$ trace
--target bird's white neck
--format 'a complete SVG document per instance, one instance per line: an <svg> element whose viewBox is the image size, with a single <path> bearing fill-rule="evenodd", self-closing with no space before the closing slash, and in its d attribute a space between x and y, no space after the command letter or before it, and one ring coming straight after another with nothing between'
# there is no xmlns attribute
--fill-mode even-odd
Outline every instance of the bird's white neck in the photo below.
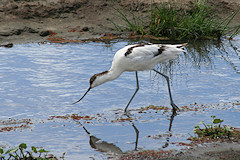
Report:
<svg viewBox="0 0 240 160"><path fill-rule="evenodd" d="M95 78L92 84L91 83L91 88L93 88L102 84L106 82L111 81L119 77L123 71L113 69L112 67L110 70L100 73L94 75L93 78L95 75Z"/></svg>

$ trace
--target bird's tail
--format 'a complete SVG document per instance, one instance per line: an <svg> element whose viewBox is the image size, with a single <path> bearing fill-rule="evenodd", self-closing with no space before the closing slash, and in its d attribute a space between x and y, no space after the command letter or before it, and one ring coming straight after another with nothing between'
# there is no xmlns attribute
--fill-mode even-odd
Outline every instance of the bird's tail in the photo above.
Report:
<svg viewBox="0 0 240 160"><path fill-rule="evenodd" d="M183 48L184 50L184 47L188 44L186 43L182 43L184 44L180 44L174 45L175 47L183 50L184 51Z"/></svg>
<svg viewBox="0 0 240 160"><path fill-rule="evenodd" d="M182 44L176 45L177 48L182 48L186 46L187 44L188 43L184 43Z"/></svg>
<svg viewBox="0 0 240 160"><path fill-rule="evenodd" d="M176 52L186 52L184 49L184 48L187 44L188 43L184 43L182 44L168 45L164 45L166 46L166 50L171 51L169 50Z"/></svg>

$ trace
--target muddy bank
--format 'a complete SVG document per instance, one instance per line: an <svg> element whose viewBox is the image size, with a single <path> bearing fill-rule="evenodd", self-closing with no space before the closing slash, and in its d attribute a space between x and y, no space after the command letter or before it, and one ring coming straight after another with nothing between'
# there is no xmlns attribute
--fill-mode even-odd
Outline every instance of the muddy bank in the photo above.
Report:
<svg viewBox="0 0 240 160"><path fill-rule="evenodd" d="M179 157L179 159L189 159L193 160L202 159L209 159L214 160L223 159L234 160L238 160L240 156L240 147L239 143L217 143L215 144L211 144L200 147L189 149L185 152L182 152Z"/></svg>
<svg viewBox="0 0 240 160"><path fill-rule="evenodd" d="M117 14L113 7L113 2L108 0L89 1L85 0L58 0L56 1L52 0L48 1L38 0L10 0L12 1L2 0L0 6L0 44L9 43L22 43L37 42L50 41L53 35L58 38L62 38L66 41L70 40L77 43L83 39L96 38L106 35L106 33L110 33L120 35L124 35L128 33L117 31L114 24L122 26L127 25ZM150 5L151 1L145 0L126 1L118 0L116 2L128 17L129 19L133 18L132 13L137 16L141 16L143 21L147 23L149 15ZM237 0L223 0L219 1L210 1L209 4L217 15L222 18L226 17L238 8L240 7L240 2ZM191 7L191 0L183 0L184 7ZM240 21L240 15L238 15L233 19L232 24L238 24ZM158 3L161 1L156 1L154 2Z"/></svg>
<svg viewBox="0 0 240 160"><path fill-rule="evenodd" d="M191 147L191 148L178 151L174 150L164 151L165 150L155 151L150 150L148 151L142 151L128 154L120 157L119 160L131 159L132 160L145 159L152 160L156 159L161 160L211 160L218 160L222 159L233 160L239 160L240 154L240 145L237 143L215 143L211 144L206 144L200 147Z"/></svg>

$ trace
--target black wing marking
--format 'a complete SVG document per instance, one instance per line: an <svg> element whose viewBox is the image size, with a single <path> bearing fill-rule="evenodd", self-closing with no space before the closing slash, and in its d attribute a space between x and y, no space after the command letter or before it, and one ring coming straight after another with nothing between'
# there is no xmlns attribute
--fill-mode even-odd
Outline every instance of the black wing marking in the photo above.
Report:
<svg viewBox="0 0 240 160"><path fill-rule="evenodd" d="M152 45L150 43L146 43L144 44L137 44L129 48L128 49L126 53L125 52L125 56L127 56L132 53L133 49L138 47L142 47L146 45Z"/></svg>
<svg viewBox="0 0 240 160"><path fill-rule="evenodd" d="M167 46L163 46L165 45L159 47L161 48L158 49L158 53L154 55L154 57L159 56L157 55L163 54L161 53L167 49Z"/></svg>

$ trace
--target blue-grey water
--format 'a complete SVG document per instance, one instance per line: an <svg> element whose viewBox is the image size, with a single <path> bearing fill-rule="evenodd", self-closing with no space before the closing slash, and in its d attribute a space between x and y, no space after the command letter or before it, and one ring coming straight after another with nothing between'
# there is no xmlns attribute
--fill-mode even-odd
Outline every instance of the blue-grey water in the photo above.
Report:
<svg viewBox="0 0 240 160"><path fill-rule="evenodd" d="M0 129L0 147L12 147L24 142L29 146L39 146L51 151L54 155L59 156L66 152L65 159L89 159L93 157L97 159L104 159L106 155L91 147L89 143L89 135L80 124L75 122L70 119L66 120L57 118L50 120L51 116L60 116L76 114L86 116L99 117L82 125L87 129L87 131L98 138L109 143L113 143L123 152L134 150L136 134L132 124L128 121L112 123L123 114L123 110L135 89L136 85L134 72L123 73L118 79L104 84L91 90L87 96L80 102L74 105L70 105L82 96L89 86L89 79L92 75L109 69L115 52L131 42L126 40L115 40L108 43L98 42L59 44L23 44L15 45L11 48L0 48ZM157 111L149 110L144 113L138 113L137 109L151 105L171 107L169 103L167 84L163 78L150 71L139 72L140 89L129 108L132 114L132 118L135 118L134 124L139 131L138 149L162 149L169 137L169 143L165 149L178 149L176 142L188 142L189 134L193 135L193 126L202 120L210 123L212 114L224 120L224 124L240 128L240 36L231 41L224 39L220 42L211 40L189 42L185 52L176 59L170 62L156 66L157 69L170 76L173 98L178 107L190 106L197 107L203 105L198 111L181 110L174 119L171 130L172 136L168 137L169 120L170 112ZM3 131L3 127L15 127L9 131ZM23 123L24 119L30 119L30 123ZM25 129L21 124L27 124ZM81 119L80 123L87 122ZM16 120L15 125L12 120Z"/></svg>

